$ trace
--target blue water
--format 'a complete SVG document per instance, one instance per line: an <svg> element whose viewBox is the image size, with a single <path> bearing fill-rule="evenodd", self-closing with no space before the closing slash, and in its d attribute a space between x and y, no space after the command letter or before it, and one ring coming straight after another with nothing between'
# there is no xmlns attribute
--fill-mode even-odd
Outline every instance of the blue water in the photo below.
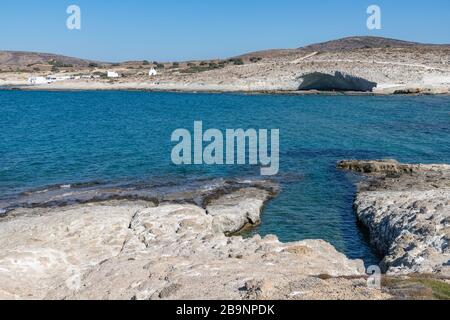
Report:
<svg viewBox="0 0 450 320"><path fill-rule="evenodd" d="M293 96L271 95L152 93L142 92L32 92L0 91L0 199L14 198L25 191L52 185L87 182L142 181L182 181L195 178L236 177L249 177L259 175L259 166L176 166L171 163L170 156L173 145L170 140L172 131L178 128L193 129L194 120L202 120L205 128L251 128L280 129L281 149L280 155L281 167L278 178L283 188L281 194L268 205L263 216L263 223L255 232L262 234L275 234L284 241L318 238L327 240L352 258L363 258L369 262L377 259L358 226L352 208L356 177L335 169L336 162L343 159L394 158L402 162L450 163L450 97L362 96Z"/></svg>

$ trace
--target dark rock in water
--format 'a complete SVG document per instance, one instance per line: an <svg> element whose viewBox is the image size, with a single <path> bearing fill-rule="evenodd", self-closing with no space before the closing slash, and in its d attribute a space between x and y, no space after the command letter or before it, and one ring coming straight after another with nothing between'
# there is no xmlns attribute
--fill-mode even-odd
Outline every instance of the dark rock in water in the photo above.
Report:
<svg viewBox="0 0 450 320"><path fill-rule="evenodd" d="M369 161L361 160L345 160L338 163L338 168L341 169L354 171L367 174L377 173L394 174L407 173L411 173L417 165L416 166L404 164L402 164L395 160L373 160Z"/></svg>
<svg viewBox="0 0 450 320"><path fill-rule="evenodd" d="M396 90L395 89L394 94L399 95L416 94L417 94L421 93L421 89L417 88L408 88L406 89L402 89Z"/></svg>
<svg viewBox="0 0 450 320"><path fill-rule="evenodd" d="M377 83L369 81L365 79L349 75L344 74L340 72L336 71L334 75L325 73L317 72L306 74L299 77L302 81L299 87L299 90L308 90L331 91L349 91L372 92L377 85Z"/></svg>
<svg viewBox="0 0 450 320"><path fill-rule="evenodd" d="M161 182L149 183L135 182L124 184L117 183L105 184L97 182L74 183L63 185L56 185L24 192L18 197L0 202L0 217L15 208L40 208L63 207L78 204L94 203L117 200L142 201L157 203L165 202L180 203L190 203L205 207L210 200L243 188L253 187L267 191L273 197L279 190L279 185L272 181L256 179L219 179L199 179L186 182Z"/></svg>

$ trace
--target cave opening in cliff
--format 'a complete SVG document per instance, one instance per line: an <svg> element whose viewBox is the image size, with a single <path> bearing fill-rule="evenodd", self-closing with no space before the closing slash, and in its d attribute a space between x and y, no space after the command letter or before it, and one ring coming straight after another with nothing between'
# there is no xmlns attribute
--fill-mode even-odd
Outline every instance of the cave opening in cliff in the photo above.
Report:
<svg viewBox="0 0 450 320"><path fill-rule="evenodd" d="M337 71L333 74L323 73L319 72L315 72L306 74L299 77L299 80L301 80L298 90L303 91L313 90L324 91L343 91L368 92L372 92L377 85L377 83L358 77L350 75L345 74Z"/></svg>

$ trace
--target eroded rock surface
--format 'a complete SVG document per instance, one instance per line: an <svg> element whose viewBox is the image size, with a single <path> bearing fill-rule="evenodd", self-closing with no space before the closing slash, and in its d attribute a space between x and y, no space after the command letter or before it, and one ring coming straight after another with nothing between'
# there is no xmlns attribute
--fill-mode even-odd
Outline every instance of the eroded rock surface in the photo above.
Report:
<svg viewBox="0 0 450 320"><path fill-rule="evenodd" d="M248 188L244 189L241 189L216 199L211 200L206 208L208 215L212 216L213 218L212 224L215 231L227 234L232 234L238 232L247 227L256 225L260 223L260 214L265 202L271 198L273 194L268 191L255 188Z"/></svg>
<svg viewBox="0 0 450 320"><path fill-rule="evenodd" d="M445 276L450 276L450 165L426 165L402 164L392 160L382 161L342 161L338 167L368 174L368 178L359 184L359 191L354 204L357 216L364 225L369 229L372 242L385 257L382 263L385 270L391 274L420 273L433 273Z"/></svg>
<svg viewBox="0 0 450 320"><path fill-rule="evenodd" d="M187 203L164 203L157 205L151 202L122 200L87 204L78 204L62 208L44 209L16 209L0 221L0 298L49 299L329 299L362 299L385 298L390 296L379 291L368 288L363 277L365 273L362 261L348 259L324 241L313 240L282 244L275 236L247 238L225 236L224 232L240 229L250 220L255 223L259 218L259 212L270 194L266 189L253 187L234 191L209 199L206 205L210 214L202 207Z"/></svg>

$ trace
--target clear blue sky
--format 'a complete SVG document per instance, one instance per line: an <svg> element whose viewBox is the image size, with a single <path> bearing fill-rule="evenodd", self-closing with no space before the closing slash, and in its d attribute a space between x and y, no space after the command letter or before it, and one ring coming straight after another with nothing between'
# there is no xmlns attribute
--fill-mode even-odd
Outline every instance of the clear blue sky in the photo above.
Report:
<svg viewBox="0 0 450 320"><path fill-rule="evenodd" d="M106 61L140 60L144 59L163 61L227 57L252 51L271 48L293 48L312 43L353 35L366 35L383 36L430 43L450 43L450 0L432 0L426 1L408 0L279 0L275 1L257 0L163 0L159 1L149 0L0 0L0 49L48 52ZM72 32L66 28L66 8L72 4L80 5L82 12L82 30ZM366 9L371 4L378 4L382 10L382 30L370 31L366 28Z"/></svg>

